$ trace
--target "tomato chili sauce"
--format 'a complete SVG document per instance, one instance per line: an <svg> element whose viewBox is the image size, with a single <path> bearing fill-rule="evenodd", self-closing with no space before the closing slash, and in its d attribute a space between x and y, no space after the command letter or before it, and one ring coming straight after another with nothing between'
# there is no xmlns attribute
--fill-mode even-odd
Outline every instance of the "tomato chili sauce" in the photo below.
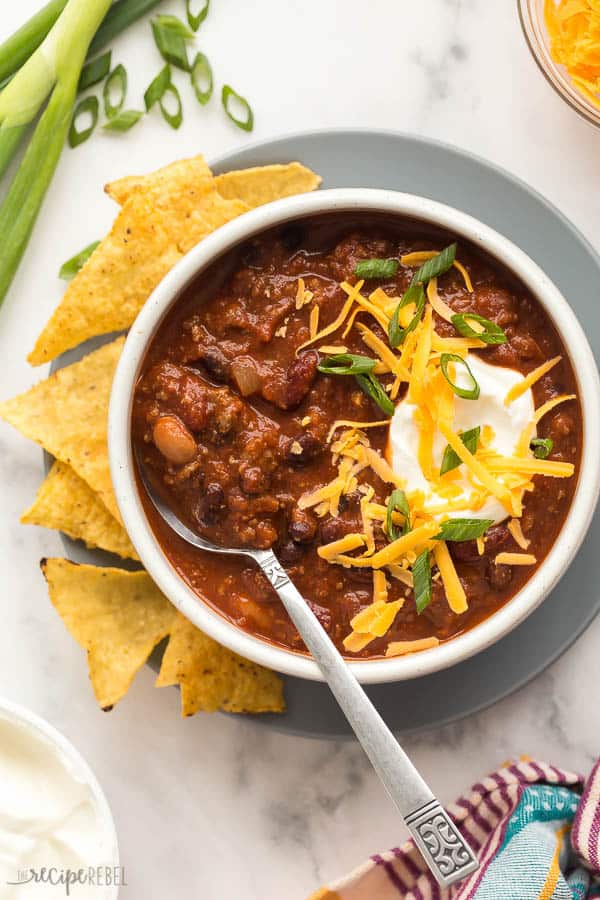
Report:
<svg viewBox="0 0 600 900"><path fill-rule="evenodd" d="M336 516L298 507L299 497L331 482L338 472L326 439L335 420L370 422L387 418L373 400L362 391L354 378L320 374L318 346L343 344L349 353L373 356L354 327L342 341L342 328L296 354L297 348L308 340L311 309L319 307L319 331L338 316L347 298L339 283L357 281L354 271L360 259L400 257L411 252L448 246L455 236L414 221L367 215L336 214L311 218L267 232L235 249L198 277L182 293L151 343L135 392L132 425L133 442L159 492L188 526L211 541L229 546L273 548L318 619L341 651L355 615L373 602L373 570L342 567L319 557L317 548L362 529L360 509L362 473L357 475L358 489L341 497ZM535 489L525 495L521 525L537 564L528 566L496 565L498 552L522 552L504 522L488 528L482 555L474 540L447 544L468 601L468 610L458 615L449 608L441 578L433 578L431 603L418 615L411 588L389 577L388 601L405 598L389 630L351 658L381 657L389 643L431 637L447 640L476 625L508 601L531 576L551 548L564 523L576 487L582 443L582 418L578 399L561 404L541 419L536 434L553 439L552 459L575 464L575 474L568 479L534 475ZM508 270L461 239L456 255L471 277L473 292L468 291L461 273L453 267L438 282L439 295L456 313L473 312L502 326L508 342L482 351L486 362L527 373L559 353L563 360L533 385L535 408L558 395L578 393L566 348L540 304ZM167 527L144 496L145 509L161 547L179 574L202 599L239 627L285 648L304 650L301 639L264 575L248 560L209 554L188 546ZM380 286L391 297L404 294L415 270L401 265L393 278L365 282L365 294ZM384 456L388 437L388 426L368 429L369 446ZM368 482L374 489L373 502L385 504L392 488L369 470ZM434 329L442 337L457 337L454 326L434 314ZM387 344L385 330L366 312L358 317ZM377 550L390 542L382 527L374 529ZM300 277L312 297L304 304L298 302ZM385 373L378 378L385 389L394 377Z"/></svg>

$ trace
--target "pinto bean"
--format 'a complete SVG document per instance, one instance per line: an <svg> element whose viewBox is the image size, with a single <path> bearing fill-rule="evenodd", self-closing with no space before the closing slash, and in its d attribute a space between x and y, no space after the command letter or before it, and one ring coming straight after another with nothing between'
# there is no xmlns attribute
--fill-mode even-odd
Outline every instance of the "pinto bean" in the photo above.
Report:
<svg viewBox="0 0 600 900"><path fill-rule="evenodd" d="M196 456L197 446L193 436L181 420L174 416L167 416L159 417L153 428L153 442L161 454L171 462L177 465L182 465L188 463Z"/></svg>

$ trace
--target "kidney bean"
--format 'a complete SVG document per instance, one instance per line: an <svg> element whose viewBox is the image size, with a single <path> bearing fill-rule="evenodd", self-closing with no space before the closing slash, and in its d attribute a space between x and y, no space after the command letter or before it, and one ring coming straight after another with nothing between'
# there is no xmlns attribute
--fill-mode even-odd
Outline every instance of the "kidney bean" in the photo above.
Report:
<svg viewBox="0 0 600 900"><path fill-rule="evenodd" d="M191 461L197 453L197 446L193 436L181 420L174 416L160 416L153 428L153 442L161 454L171 462L177 465L182 465Z"/></svg>

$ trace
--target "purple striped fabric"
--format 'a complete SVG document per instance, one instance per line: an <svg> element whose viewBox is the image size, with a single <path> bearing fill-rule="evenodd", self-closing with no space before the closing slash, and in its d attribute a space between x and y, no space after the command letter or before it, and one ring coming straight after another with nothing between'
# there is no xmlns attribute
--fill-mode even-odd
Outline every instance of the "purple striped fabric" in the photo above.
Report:
<svg viewBox="0 0 600 900"><path fill-rule="evenodd" d="M428 870L421 855L412 841L381 854L374 855L367 864L328 888L335 900L373 900L380 897L393 900L472 900L491 862L503 843L510 818L518 805L527 785L546 782L583 790L583 779L578 775L541 762L524 758L518 762L512 762L473 785L472 789L448 808L448 812L477 854L480 861L480 869L463 882L448 889L440 889ZM572 843L575 850L589 868L600 876L600 760L594 768L586 785L573 826ZM382 889L383 883L387 884L387 890Z"/></svg>

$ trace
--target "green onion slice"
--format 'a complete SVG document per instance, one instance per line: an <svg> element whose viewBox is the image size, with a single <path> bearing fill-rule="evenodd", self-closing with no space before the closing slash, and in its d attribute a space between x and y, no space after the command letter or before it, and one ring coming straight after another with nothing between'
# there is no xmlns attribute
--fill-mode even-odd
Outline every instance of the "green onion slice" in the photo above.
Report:
<svg viewBox="0 0 600 900"><path fill-rule="evenodd" d="M325 374L338 375L347 375L366 374L372 372L376 364L376 360L365 356L343 353L329 356L317 366L319 371Z"/></svg>
<svg viewBox="0 0 600 900"><path fill-rule="evenodd" d="M194 34L181 19L173 15L167 14L160 14L155 17L153 21L159 28L171 31L173 34L178 35L186 40L190 40L194 38Z"/></svg>
<svg viewBox="0 0 600 900"><path fill-rule="evenodd" d="M111 59L111 50L97 57L85 65L81 72L78 85L78 91L81 92L103 80L110 71Z"/></svg>
<svg viewBox="0 0 600 900"><path fill-rule="evenodd" d="M380 279L393 277L397 273L399 266L398 260L390 258L384 259L373 258L360 260L356 265L354 275L362 279Z"/></svg>
<svg viewBox="0 0 600 900"><path fill-rule="evenodd" d="M212 95L213 89L213 75L211 66L208 59L204 53L198 52L192 65L191 72L191 80L193 89L198 100L203 105L207 104Z"/></svg>
<svg viewBox="0 0 600 900"><path fill-rule="evenodd" d="M59 273L59 278L65 280L69 280L75 276L99 244L101 241L94 241L78 253L62 264Z"/></svg>
<svg viewBox="0 0 600 900"><path fill-rule="evenodd" d="M412 282L424 284L434 277L439 277L450 269L454 262L456 256L457 244L453 243L447 247L434 257L424 263L417 271L413 277Z"/></svg>
<svg viewBox="0 0 600 900"><path fill-rule="evenodd" d="M462 337L475 338L489 345L497 345L506 343L507 339L506 335L502 328L490 320L484 317L470 313L452 315L451 322ZM469 325L469 321L473 321L478 323L485 329L482 331L477 331Z"/></svg>
<svg viewBox="0 0 600 900"><path fill-rule="evenodd" d="M164 118L173 129L178 129L182 123L183 119L183 112L181 98L177 87L173 84L169 84L163 95L159 101L159 105ZM171 95L175 101L175 111L170 111L165 101Z"/></svg>
<svg viewBox="0 0 600 900"><path fill-rule="evenodd" d="M69 146L73 148L85 142L91 135L97 123L99 114L99 104L98 99L94 96L89 96L78 103L74 111L68 135L68 140ZM90 114L91 118L90 124L86 127L79 129L77 121L84 117L86 120Z"/></svg>
<svg viewBox="0 0 600 900"><path fill-rule="evenodd" d="M460 542L477 539L482 536L495 521L487 519L455 518L443 522L439 533L434 536L434 540L456 542Z"/></svg>
<svg viewBox="0 0 600 900"><path fill-rule="evenodd" d="M388 501L386 514L385 527L385 531L390 541L394 541L411 530L410 525L410 510L407 498L405 492L400 489L396 489L392 493ZM395 525L392 514L396 511L400 512L404 517L404 522L401 528Z"/></svg>
<svg viewBox="0 0 600 900"><path fill-rule="evenodd" d="M228 85L223 85L221 98L223 107L228 117L241 129L247 131L252 131L254 122L253 113L251 108L247 100L236 92ZM238 117L234 111L237 108L241 114L245 112L245 118Z"/></svg>
<svg viewBox="0 0 600 900"><path fill-rule="evenodd" d="M110 119L103 125L103 129L110 131L121 132L125 132L131 129L139 120L144 114L142 111L132 110L124 110L117 115Z"/></svg>
<svg viewBox="0 0 600 900"><path fill-rule="evenodd" d="M192 10L192 4L191 0L186 0L186 9L188 22L193 31L196 32L201 24L207 17L209 10L210 0L204 0L201 8L195 15Z"/></svg>
<svg viewBox="0 0 600 900"><path fill-rule="evenodd" d="M444 452L440 469L441 476L453 470L461 465L462 461L451 447L447 445ZM459 436L464 446L473 454L475 453L478 445L480 434L480 426L477 426L472 429L459 433Z"/></svg>
<svg viewBox="0 0 600 900"><path fill-rule="evenodd" d="M552 451L554 444L553 440L550 438L535 438L530 441L530 447L535 457L539 459L546 459Z"/></svg>
<svg viewBox="0 0 600 900"><path fill-rule="evenodd" d="M109 75L105 82L103 89L104 108L107 118L110 119L118 115L124 105L127 89L127 72L122 64L118 64ZM113 90L116 94L116 102L112 102Z"/></svg>
<svg viewBox="0 0 600 900"><path fill-rule="evenodd" d="M431 568L429 551L425 549L416 559L412 567L414 596L417 613L420 614L425 610L430 603L432 598L432 587Z"/></svg>
<svg viewBox="0 0 600 900"><path fill-rule="evenodd" d="M355 375L356 380L363 392L373 400L382 410L387 415L392 416L395 408L394 405L384 390L378 379L371 373L367 374L359 374Z"/></svg>
<svg viewBox="0 0 600 900"><path fill-rule="evenodd" d="M156 45L164 60L185 71L189 71L190 67L187 52L186 38L180 29L184 29L186 33L193 35L186 26L174 17L168 16L159 16L152 20L151 25ZM175 19L181 27L173 27L167 20Z"/></svg>
<svg viewBox="0 0 600 900"><path fill-rule="evenodd" d="M480 387L472 373L467 361L457 354L443 353L440 360L440 367L444 376L455 394L460 397L465 399L476 400L480 394ZM472 387L464 388L452 381L448 373L448 365L453 362L463 366L470 381Z"/></svg>
<svg viewBox="0 0 600 900"><path fill-rule="evenodd" d="M149 85L144 94L145 110L149 111L155 103L160 101L171 83L171 72L169 64L166 64Z"/></svg>
<svg viewBox="0 0 600 900"><path fill-rule="evenodd" d="M395 348L399 346L405 339L408 334L415 329L421 318L425 307L425 294L421 284L414 283L410 285L398 304L393 314L388 327L388 337L390 345ZM411 303L415 304L415 313L406 328L401 328L399 324L399 316L400 310Z"/></svg>

